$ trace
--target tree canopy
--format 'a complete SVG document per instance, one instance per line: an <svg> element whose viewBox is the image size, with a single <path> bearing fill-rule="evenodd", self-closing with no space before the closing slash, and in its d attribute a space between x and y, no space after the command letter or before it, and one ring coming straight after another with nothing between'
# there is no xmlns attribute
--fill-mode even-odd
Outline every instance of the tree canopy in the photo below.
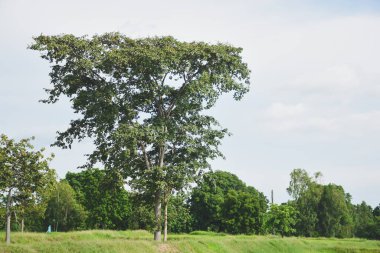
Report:
<svg viewBox="0 0 380 253"><path fill-rule="evenodd" d="M248 91L250 71L241 56L242 49L220 43L213 45L201 42L181 42L171 37L158 37L138 39L132 39L118 33L108 33L103 35L76 37L72 35L47 36L43 35L34 38L35 42L29 48L42 52L41 56L51 63L50 77L53 88L47 90L49 97L42 102L55 104L61 96L69 97L74 111L81 116L71 121L68 130L59 133L55 145L65 148L70 148L74 140L92 137L96 148L89 156L89 165L102 161L107 168L120 170L134 188L144 192L151 192L155 197L155 205L157 226L154 238L160 237L161 225L160 211L162 194L173 189L180 189L188 183L193 181L199 170L209 167L209 160L222 155L218 148L221 139L227 134L227 130L220 127L216 119L208 115L204 111L213 107L221 94L232 92L235 99L239 100Z"/></svg>
<svg viewBox="0 0 380 253"><path fill-rule="evenodd" d="M47 224L52 226L53 231L64 231L77 230L85 228L85 222L87 214L82 205L77 201L75 197L76 193L73 188L69 185L67 181L64 180L55 184L55 188L51 191L49 195L47 207L45 213L45 217Z"/></svg>
<svg viewBox="0 0 380 253"><path fill-rule="evenodd" d="M91 168L78 173L68 172L65 178L70 185L76 192L76 198L80 204L82 204L88 213L86 221L86 227L89 229L128 229L128 221L131 211L130 201L128 195L128 193L124 188L123 180L118 175L114 175L103 170Z"/></svg>
<svg viewBox="0 0 380 253"><path fill-rule="evenodd" d="M265 196L254 188L246 185L235 175L228 172L219 171L209 172L203 175L202 179L192 191L190 200L191 208L191 212L194 217L194 228L201 230L210 230L218 232L260 234L263 223L263 216L267 209L267 200Z"/></svg>
<svg viewBox="0 0 380 253"><path fill-rule="evenodd" d="M6 215L7 219L6 236L6 242L10 244L11 217L12 207L17 204L24 208L33 201L33 193L42 185L44 176L49 172L48 162L50 161L51 157L45 158L43 154L43 149L36 151L34 149L30 142L31 139L22 139L18 142L2 134L0 137L0 167L1 171L0 176L0 192L6 196Z"/></svg>
<svg viewBox="0 0 380 253"><path fill-rule="evenodd" d="M271 232L275 234L279 233L282 237L286 235L291 235L296 232L295 225L297 221L297 213L296 209L292 206L287 204L278 205L276 204L272 204L267 215L266 222L266 226L269 232Z"/></svg>

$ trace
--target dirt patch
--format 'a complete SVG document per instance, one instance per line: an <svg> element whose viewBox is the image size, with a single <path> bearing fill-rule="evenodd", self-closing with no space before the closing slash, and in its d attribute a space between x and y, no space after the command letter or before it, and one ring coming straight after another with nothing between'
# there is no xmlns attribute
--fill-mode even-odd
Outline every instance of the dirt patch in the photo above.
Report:
<svg viewBox="0 0 380 253"><path fill-rule="evenodd" d="M179 253L179 251L173 246L166 243L161 243L159 246L159 252L162 253Z"/></svg>

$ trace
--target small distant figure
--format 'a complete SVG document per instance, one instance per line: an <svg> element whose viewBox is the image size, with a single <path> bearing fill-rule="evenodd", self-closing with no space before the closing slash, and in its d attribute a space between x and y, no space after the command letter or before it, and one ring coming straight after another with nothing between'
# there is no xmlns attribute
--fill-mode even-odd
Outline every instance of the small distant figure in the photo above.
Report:
<svg viewBox="0 0 380 253"><path fill-rule="evenodd" d="M47 233L51 233L51 225L49 225L48 228Z"/></svg>

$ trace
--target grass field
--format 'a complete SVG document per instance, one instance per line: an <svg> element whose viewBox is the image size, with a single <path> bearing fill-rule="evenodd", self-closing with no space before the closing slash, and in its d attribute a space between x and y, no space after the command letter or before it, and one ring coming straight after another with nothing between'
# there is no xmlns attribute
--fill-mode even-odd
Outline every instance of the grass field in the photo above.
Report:
<svg viewBox="0 0 380 253"><path fill-rule="evenodd" d="M287 252L291 253L304 252L315 252L362 253L373 252L380 253L380 241L376 241L357 239L337 239L315 238L283 238L272 236L246 236L240 235L236 236L203 232L193 232L192 234L176 235L169 235L169 241L166 243L153 242L151 233L144 231L105 231L96 230L92 231L88 231L64 233L53 233L49 234L41 233L12 233L12 245L6 246L3 240L0 244L0 252L68 252L72 253L79 252L133 252L131 253L168 252L172 253L179 252L205 253L224 252L250 252L254 253L279 252ZM4 233L0 233L0 237L4 238Z"/></svg>

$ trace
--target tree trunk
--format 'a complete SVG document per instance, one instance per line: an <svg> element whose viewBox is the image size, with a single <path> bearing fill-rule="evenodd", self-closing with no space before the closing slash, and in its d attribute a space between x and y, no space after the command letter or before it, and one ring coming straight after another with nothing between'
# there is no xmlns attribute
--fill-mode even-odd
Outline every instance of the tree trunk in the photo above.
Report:
<svg viewBox="0 0 380 253"><path fill-rule="evenodd" d="M21 223L21 231L23 234L24 230L24 218L22 218Z"/></svg>
<svg viewBox="0 0 380 253"><path fill-rule="evenodd" d="M11 229L11 215L10 213L8 214L7 212L7 216L6 231L6 244L8 244L9 245L11 241L11 235L10 237Z"/></svg>
<svg viewBox="0 0 380 253"><path fill-rule="evenodd" d="M166 199L164 202L164 242L168 241L167 240L167 226L168 222L167 217L168 206L168 202Z"/></svg>
<svg viewBox="0 0 380 253"><path fill-rule="evenodd" d="M8 192L6 208L6 240L6 244L8 244L9 245L11 241L11 234L10 236L11 230L11 212L10 208L11 204L11 188Z"/></svg>
<svg viewBox="0 0 380 253"><path fill-rule="evenodd" d="M161 219L161 196L162 192L160 188L158 189L157 190L155 196L155 215L156 229L154 233L154 240L157 241L161 241L161 232L162 228ZM159 168L162 169L164 164L164 159L165 147L163 146L162 145L159 149ZM165 131L165 126L164 128L164 133Z"/></svg>
<svg viewBox="0 0 380 253"><path fill-rule="evenodd" d="M155 220L156 226L154 234L154 240L159 241L161 241L161 191L159 190L157 190L155 198Z"/></svg>
<svg viewBox="0 0 380 253"><path fill-rule="evenodd" d="M17 229L18 231L19 227L18 219L16 211L14 211L15 222L17 225Z"/></svg>
<svg viewBox="0 0 380 253"><path fill-rule="evenodd" d="M168 228L167 230L168 220L168 205L171 194L171 189L166 189L164 193L164 239L165 243L167 240L167 236Z"/></svg>

